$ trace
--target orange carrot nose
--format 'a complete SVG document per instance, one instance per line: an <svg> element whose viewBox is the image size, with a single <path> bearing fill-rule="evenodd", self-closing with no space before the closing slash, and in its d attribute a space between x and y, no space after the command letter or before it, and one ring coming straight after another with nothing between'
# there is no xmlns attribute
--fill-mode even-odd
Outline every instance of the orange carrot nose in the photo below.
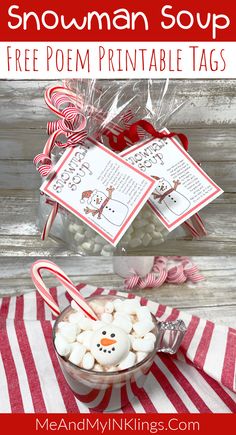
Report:
<svg viewBox="0 0 236 435"><path fill-rule="evenodd" d="M116 340L107 338L102 338L100 341L101 345L105 346L109 346L116 343Z"/></svg>

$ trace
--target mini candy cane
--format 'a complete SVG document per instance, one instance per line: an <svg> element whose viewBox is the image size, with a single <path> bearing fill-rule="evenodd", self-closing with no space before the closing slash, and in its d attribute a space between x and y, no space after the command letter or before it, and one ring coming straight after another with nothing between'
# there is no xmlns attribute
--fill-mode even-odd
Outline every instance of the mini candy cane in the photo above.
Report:
<svg viewBox="0 0 236 435"><path fill-rule="evenodd" d="M79 307L87 316L93 320L97 320L97 316L78 291L72 282L58 266L54 263L48 260L39 260L32 264L31 271L31 277L33 282L35 286L38 291L50 308L56 315L60 315L60 310L58 306L55 302L44 282L41 276L41 271L44 270L48 271L56 277L65 287L72 298L77 303Z"/></svg>
<svg viewBox="0 0 236 435"><path fill-rule="evenodd" d="M136 274L134 274L125 279L124 285L126 289L130 290L134 288L138 288L140 289L158 287L162 286L165 282L171 284L182 284L188 280L194 283L204 280L203 274L201 275L197 266L192 263L188 257L180 257L176 256L170 257L164 257L160 256L155 258L153 270L149 273L143 278ZM181 263L168 269L168 260L173 260Z"/></svg>

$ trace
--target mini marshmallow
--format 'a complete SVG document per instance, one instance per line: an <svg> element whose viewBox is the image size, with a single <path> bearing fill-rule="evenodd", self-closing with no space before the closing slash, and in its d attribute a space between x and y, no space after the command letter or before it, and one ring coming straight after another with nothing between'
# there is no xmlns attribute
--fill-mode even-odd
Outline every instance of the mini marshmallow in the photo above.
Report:
<svg viewBox="0 0 236 435"><path fill-rule="evenodd" d="M87 251L89 251L93 250L94 243L90 241L91 242L85 242L82 244L82 248Z"/></svg>
<svg viewBox="0 0 236 435"><path fill-rule="evenodd" d="M82 366L84 369L91 370L94 366L95 360L93 356L90 352L87 352L83 357L82 362Z"/></svg>
<svg viewBox="0 0 236 435"><path fill-rule="evenodd" d="M134 353L130 351L126 357L121 362L118 367L119 370L123 370L133 366L135 363L136 358L135 353Z"/></svg>
<svg viewBox="0 0 236 435"><path fill-rule="evenodd" d="M137 335L137 336L142 337L143 337L154 328L153 322L148 320L146 321L142 320L144 321L140 321L134 324L133 325L133 329Z"/></svg>
<svg viewBox="0 0 236 435"><path fill-rule="evenodd" d="M105 323L99 320L95 321L94 321L92 326L92 330L94 331L100 329L107 324L105 324Z"/></svg>
<svg viewBox="0 0 236 435"><path fill-rule="evenodd" d="M153 340L154 344L156 341L156 337L154 333L150 332L148 333L144 336L144 339L149 339Z"/></svg>
<svg viewBox="0 0 236 435"><path fill-rule="evenodd" d="M130 320L125 318L124 316L118 316L113 320L112 325L114 325L120 328L128 334L129 334L132 329L133 326Z"/></svg>
<svg viewBox="0 0 236 435"><path fill-rule="evenodd" d="M96 363L94 366L94 371L101 372L103 372L103 368L100 364Z"/></svg>
<svg viewBox="0 0 236 435"><path fill-rule="evenodd" d="M144 359L145 359L148 354L148 353L140 351L136 353L136 362L138 363L142 361Z"/></svg>
<svg viewBox="0 0 236 435"><path fill-rule="evenodd" d="M114 314L114 319L115 319L119 318L121 322L123 318L124 319L125 319L129 321L133 321L131 320L131 316L121 311L116 312L118 311L116 311Z"/></svg>
<svg viewBox="0 0 236 435"><path fill-rule="evenodd" d="M152 241L152 237L148 232L145 236L144 238L143 236L142 242L143 246L147 247L150 243Z"/></svg>
<svg viewBox="0 0 236 435"><path fill-rule="evenodd" d="M95 242L93 249L93 253L100 253L101 249L101 245L100 245L96 243Z"/></svg>
<svg viewBox="0 0 236 435"><path fill-rule="evenodd" d="M77 365L79 365L86 351L86 347L79 343L77 343L77 344L72 351L69 357L69 361L74 364Z"/></svg>
<svg viewBox="0 0 236 435"><path fill-rule="evenodd" d="M81 343L82 344L86 347L86 349L90 350L90 345L91 339L93 332L90 330L86 330L84 331L78 335L77 336L77 342Z"/></svg>
<svg viewBox="0 0 236 435"><path fill-rule="evenodd" d="M126 299L123 303L123 309L125 313L130 314L136 314L136 310L140 307L140 303L138 299Z"/></svg>
<svg viewBox="0 0 236 435"><path fill-rule="evenodd" d="M105 323L111 323L113 319L113 318L112 314L107 313L103 313L101 316L101 320Z"/></svg>
<svg viewBox="0 0 236 435"><path fill-rule="evenodd" d="M117 312L120 311L122 311L123 301L119 299L116 299L113 303L114 307Z"/></svg>
<svg viewBox="0 0 236 435"><path fill-rule="evenodd" d="M57 351L59 355L63 356L64 357L68 356L71 350L71 346L66 340L60 333L57 333L55 339L54 343Z"/></svg>
<svg viewBox="0 0 236 435"><path fill-rule="evenodd" d="M80 312L78 312L74 313L70 314L70 315L68 319L69 322L74 324L78 324L80 320L80 319L84 317ZM80 332L78 331L77 331L78 333Z"/></svg>
<svg viewBox="0 0 236 435"><path fill-rule="evenodd" d="M130 241L130 246L131 248L135 248L141 245L141 242L139 238L135 238Z"/></svg>
<svg viewBox="0 0 236 435"><path fill-rule="evenodd" d="M79 327L83 330L89 330L89 329L91 330L93 326L93 323L94 321L87 317L84 317L79 320Z"/></svg>
<svg viewBox="0 0 236 435"><path fill-rule="evenodd" d="M133 350L137 351L146 352L148 353L153 351L154 347L154 343L152 339L148 339L138 338L133 340L132 345Z"/></svg>
<svg viewBox="0 0 236 435"><path fill-rule="evenodd" d="M152 322L152 317L149 308L146 306L141 306L137 308L136 313L137 317L139 321L147 321L147 320Z"/></svg>
<svg viewBox="0 0 236 435"><path fill-rule="evenodd" d="M117 371L117 368L114 366L109 366L111 367L106 367L105 370L107 372L112 372Z"/></svg>
<svg viewBox="0 0 236 435"><path fill-rule="evenodd" d="M75 241L79 243L83 242L85 240L85 236L83 234L77 233L76 233L74 237Z"/></svg>
<svg viewBox="0 0 236 435"><path fill-rule="evenodd" d="M105 305L104 312L105 310L105 314L106 313L112 314L114 310L114 304L110 301L108 301Z"/></svg>
<svg viewBox="0 0 236 435"><path fill-rule="evenodd" d="M62 322L66 324L60 327L59 325L58 325L61 335L65 338L67 342L71 343L75 341L76 340L77 330L77 325L67 322Z"/></svg>

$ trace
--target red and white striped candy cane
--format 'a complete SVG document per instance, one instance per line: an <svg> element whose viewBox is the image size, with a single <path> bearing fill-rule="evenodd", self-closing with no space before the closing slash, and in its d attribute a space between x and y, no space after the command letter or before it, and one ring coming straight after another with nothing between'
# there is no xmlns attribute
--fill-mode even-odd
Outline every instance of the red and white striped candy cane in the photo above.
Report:
<svg viewBox="0 0 236 435"><path fill-rule="evenodd" d="M93 320L97 320L97 316L81 295L72 282L62 270L54 263L48 260L37 260L31 267L31 277L34 284L36 288L54 314L58 315L60 314L60 310L50 293L42 278L41 273L44 270L49 272L53 275L63 284L67 291L80 308L87 316Z"/></svg>
<svg viewBox="0 0 236 435"><path fill-rule="evenodd" d="M172 284L182 284L188 280L194 283L204 280L203 274L201 275L197 266L193 264L191 260L187 257L180 257L176 256L168 257L164 257L160 256L155 258L154 265L152 271L142 278L138 274L134 274L126 278L124 284L125 288L131 290L129 289L137 288L141 289L148 288L159 287L166 282ZM177 261L181 263L168 269L168 260Z"/></svg>

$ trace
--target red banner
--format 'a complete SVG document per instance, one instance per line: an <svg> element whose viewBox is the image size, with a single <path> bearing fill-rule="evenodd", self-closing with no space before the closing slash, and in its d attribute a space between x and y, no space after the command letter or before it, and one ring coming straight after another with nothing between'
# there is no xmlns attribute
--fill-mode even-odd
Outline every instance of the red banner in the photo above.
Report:
<svg viewBox="0 0 236 435"><path fill-rule="evenodd" d="M91 414L15 414L1 415L1 432L5 429L6 433L13 433L14 429L22 427L24 431L24 435L32 435L35 433L53 432L62 433L81 433L112 435L125 432L126 435L133 434L153 434L163 432L167 435L172 433L177 434L189 433L191 434L196 433L200 435L208 435L212 433L219 434L227 433L229 435L235 433L236 415L234 414L148 414L116 414L112 413L106 414L98 414L95 413Z"/></svg>
<svg viewBox="0 0 236 435"><path fill-rule="evenodd" d="M179 1L167 0L160 0L156 2L152 0L130 2L130 0L117 0L113 1L95 0L75 2L58 2L58 0L42 0L38 1L22 0L9 1L5 0L0 5L0 41L130 41L235 41L236 18L235 7L230 1L212 0L198 2L194 0L183 0Z"/></svg>

